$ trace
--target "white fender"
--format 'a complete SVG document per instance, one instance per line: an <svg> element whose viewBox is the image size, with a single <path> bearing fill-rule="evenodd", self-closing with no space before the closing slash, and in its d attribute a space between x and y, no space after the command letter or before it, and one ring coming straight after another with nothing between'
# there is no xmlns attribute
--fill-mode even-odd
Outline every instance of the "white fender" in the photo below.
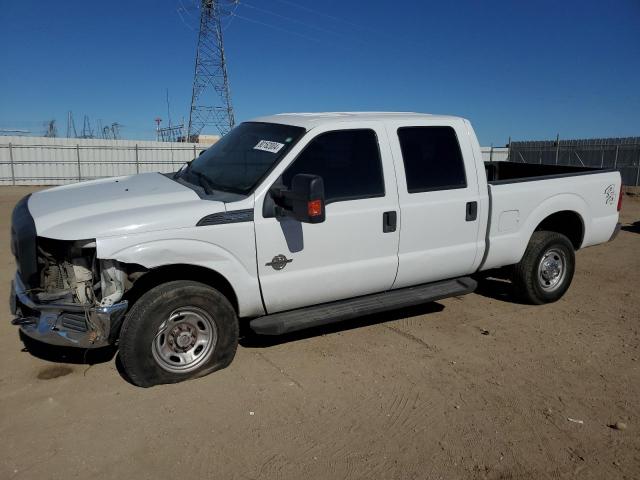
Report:
<svg viewBox="0 0 640 480"><path fill-rule="evenodd" d="M237 297L240 317L255 316L264 314L255 264L255 240L251 226L247 224L226 225L222 227L198 227L169 232L156 232L152 234L123 237L111 237L97 240L98 258L115 260L125 263L135 263L150 269L155 267L185 264L203 267L216 272L224 277L231 285ZM213 243L202 238L207 236L218 239L223 243L235 236L234 253L217 242ZM242 241L238 241L237 235L230 235L230 229L240 234L243 229L251 230L250 235L243 235Z"/></svg>

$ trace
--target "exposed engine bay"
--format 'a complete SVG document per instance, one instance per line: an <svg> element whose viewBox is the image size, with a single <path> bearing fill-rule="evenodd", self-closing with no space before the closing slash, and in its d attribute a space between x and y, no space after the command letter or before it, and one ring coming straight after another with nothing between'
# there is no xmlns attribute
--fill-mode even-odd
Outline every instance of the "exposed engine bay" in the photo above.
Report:
<svg viewBox="0 0 640 480"><path fill-rule="evenodd" d="M33 289L32 293L41 302L73 303L89 307L96 306L109 306L119 301L132 285L135 278L144 272L113 260L101 260L96 257L96 240L63 241L39 237L37 244L37 259L40 278L40 288Z"/></svg>

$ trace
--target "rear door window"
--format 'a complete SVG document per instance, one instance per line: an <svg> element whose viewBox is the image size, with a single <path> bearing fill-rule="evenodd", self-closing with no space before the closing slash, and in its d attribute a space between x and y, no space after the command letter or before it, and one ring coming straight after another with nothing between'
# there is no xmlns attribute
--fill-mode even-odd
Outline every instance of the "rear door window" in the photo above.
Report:
<svg viewBox="0 0 640 480"><path fill-rule="evenodd" d="M402 127L397 131L401 149L405 171L408 192L413 193L451 189L466 188L467 184L463 159L457 137L453 127Z"/></svg>

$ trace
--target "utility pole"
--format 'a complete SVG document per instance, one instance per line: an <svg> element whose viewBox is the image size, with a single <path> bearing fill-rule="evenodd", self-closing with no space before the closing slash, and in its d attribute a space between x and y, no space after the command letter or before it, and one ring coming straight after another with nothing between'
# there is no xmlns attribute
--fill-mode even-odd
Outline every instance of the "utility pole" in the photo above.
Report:
<svg viewBox="0 0 640 480"><path fill-rule="evenodd" d="M156 127L156 141L160 141L160 125L162 121L162 118L158 117L156 117L155 120L154 120L157 126Z"/></svg>
<svg viewBox="0 0 640 480"><path fill-rule="evenodd" d="M69 138L77 138L77 134L75 125L73 117L72 111L68 111L67 126L66 137Z"/></svg>
<svg viewBox="0 0 640 480"><path fill-rule="evenodd" d="M55 125L56 119L48 121L45 125L46 129L46 130L44 134L45 137L53 138L57 137L57 132L56 123Z"/></svg>
<svg viewBox="0 0 640 480"><path fill-rule="evenodd" d="M115 122L111 124L111 128L110 129L113 140L119 140L120 138L120 128L123 126L117 122Z"/></svg>
<svg viewBox="0 0 640 480"><path fill-rule="evenodd" d="M84 115L83 127L82 131L81 138L89 139L94 138L94 134L90 122L88 115Z"/></svg>
<svg viewBox="0 0 640 480"><path fill-rule="evenodd" d="M231 102L222 33L221 17L231 13L228 7L235 5L238 1L228 0L201 0L200 8L201 10L199 31L195 63L195 67L192 97L188 128L188 140L191 141L207 127L214 127L222 135L226 134L234 125L234 115Z"/></svg>
<svg viewBox="0 0 640 480"><path fill-rule="evenodd" d="M166 98L167 110L168 126L171 127L172 125L171 118L170 105L168 89L166 89Z"/></svg>

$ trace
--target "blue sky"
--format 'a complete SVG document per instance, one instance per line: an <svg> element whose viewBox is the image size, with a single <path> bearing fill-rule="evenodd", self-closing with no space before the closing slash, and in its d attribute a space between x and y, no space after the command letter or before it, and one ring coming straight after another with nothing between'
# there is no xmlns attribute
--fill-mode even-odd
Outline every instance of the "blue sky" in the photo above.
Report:
<svg viewBox="0 0 640 480"><path fill-rule="evenodd" d="M258 115L288 111L391 110L454 114L470 118L483 145L502 145L509 139L545 139L560 134L562 138L640 135L640 0L524 1L393 2L383 1L242 0L236 10L237 17L223 21L229 74L236 119L242 121ZM72 109L78 130L86 113L91 119L124 124L122 135L128 138L153 139L155 116L167 117L165 90L169 90L173 121L189 115L198 11L193 0L113 0L109 2L2 0L0 12L0 128L21 128L40 133L46 119L57 118L58 134L65 136L67 111Z"/></svg>

